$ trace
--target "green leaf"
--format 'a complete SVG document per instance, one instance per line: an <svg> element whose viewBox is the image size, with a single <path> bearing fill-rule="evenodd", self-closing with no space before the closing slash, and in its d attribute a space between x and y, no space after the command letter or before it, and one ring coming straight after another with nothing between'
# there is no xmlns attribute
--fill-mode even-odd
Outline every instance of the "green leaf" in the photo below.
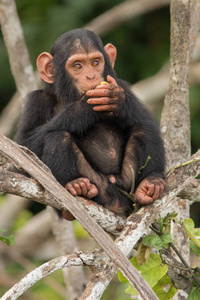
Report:
<svg viewBox="0 0 200 300"><path fill-rule="evenodd" d="M143 277L150 286L152 288L156 285L159 280L166 274L168 269L167 265L162 264L161 257L157 254L150 254L150 256L147 262L139 266L135 257L131 259L131 263L133 264ZM137 291L130 285L129 285L125 292L132 295L137 295ZM122 273L119 278L121 282L126 282L122 276L121 278Z"/></svg>
<svg viewBox="0 0 200 300"><path fill-rule="evenodd" d="M13 235L9 235L11 236L4 237L0 236L0 240L7 244L9 246L13 246L15 243L15 239Z"/></svg>
<svg viewBox="0 0 200 300"><path fill-rule="evenodd" d="M168 244L171 243L172 243L176 242L172 240L171 235L170 233L165 233L167 234L164 234L160 237L162 241L163 245L164 248L168 248Z"/></svg>
<svg viewBox="0 0 200 300"><path fill-rule="evenodd" d="M153 289L156 294L160 300L168 300L172 298L176 293L177 291L175 287L174 286L170 286L167 292L163 289L162 290L157 292L157 291Z"/></svg>
<svg viewBox="0 0 200 300"><path fill-rule="evenodd" d="M195 235L200 237L200 228L195 228L194 231L195 231Z"/></svg>
<svg viewBox="0 0 200 300"><path fill-rule="evenodd" d="M200 249L194 242L190 240L189 242L191 250L200 258Z"/></svg>
<svg viewBox="0 0 200 300"><path fill-rule="evenodd" d="M194 223L192 219L188 218L189 219L184 219L183 226L185 231L191 240L200 248L200 239L198 235L199 231L194 229Z"/></svg>
<svg viewBox="0 0 200 300"><path fill-rule="evenodd" d="M172 242L172 243L174 242L171 237L171 235L170 233L166 233L160 236L156 235L152 235L146 236L143 240L143 244L146 246L150 247L150 246L155 248L159 250L161 250L163 248L168 248L168 244Z"/></svg>
<svg viewBox="0 0 200 300"><path fill-rule="evenodd" d="M3 234L1 233L8 231L5 229L1 230L0 229L0 234Z"/></svg>
<svg viewBox="0 0 200 300"><path fill-rule="evenodd" d="M123 275L121 271L118 271L118 277L119 281L123 283L127 283L128 281L124 275Z"/></svg>
<svg viewBox="0 0 200 300"><path fill-rule="evenodd" d="M177 290L173 285L172 286L171 280L168 275L164 275L163 278L161 278L153 289L153 290L156 294L160 300L168 300L170 299L176 294ZM165 287L165 291L164 289Z"/></svg>
<svg viewBox="0 0 200 300"><path fill-rule="evenodd" d="M200 298L200 288L196 287L192 287L192 288L188 297L187 300L199 300Z"/></svg>
<svg viewBox="0 0 200 300"><path fill-rule="evenodd" d="M171 280L169 276L166 274L158 281L157 285L160 285L162 287L166 285L167 285L171 284Z"/></svg>
<svg viewBox="0 0 200 300"><path fill-rule="evenodd" d="M145 237L144 239L143 237L143 244L146 246L152 247L152 246L157 249L160 250L163 248L163 243L161 239L158 235L154 234L155 235L150 235Z"/></svg>
<svg viewBox="0 0 200 300"><path fill-rule="evenodd" d="M175 213L169 213L164 217L163 222L163 224L168 225L170 223L171 223L172 220L176 219L177 215L179 214Z"/></svg>

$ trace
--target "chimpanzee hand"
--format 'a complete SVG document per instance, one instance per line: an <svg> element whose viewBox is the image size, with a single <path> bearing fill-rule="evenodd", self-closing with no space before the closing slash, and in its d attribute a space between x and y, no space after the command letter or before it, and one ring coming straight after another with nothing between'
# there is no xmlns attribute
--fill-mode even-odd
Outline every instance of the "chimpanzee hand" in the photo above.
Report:
<svg viewBox="0 0 200 300"><path fill-rule="evenodd" d="M108 75L106 80L110 83L105 83L101 85L98 85L95 89L87 91L86 94L88 97L92 97L87 100L88 105L89 104L94 105L93 110L100 112L111 112L115 115L118 115L124 104L125 100L125 93L123 88L117 85L117 84L114 78L109 75Z"/></svg>
<svg viewBox="0 0 200 300"><path fill-rule="evenodd" d="M92 199L93 197L97 196L98 192L97 187L93 184L92 184L88 178L80 177L82 178L78 178L72 181L67 183L65 187L73 196L82 196L88 199Z"/></svg>
<svg viewBox="0 0 200 300"><path fill-rule="evenodd" d="M150 178L145 178L139 185L136 190L134 195L136 202L142 205L145 205L153 203L153 201L158 199L161 198L163 192L166 184L165 185L165 181L161 178L154 178L148 177Z"/></svg>
<svg viewBox="0 0 200 300"><path fill-rule="evenodd" d="M98 194L98 191L95 185L89 182L91 181L87 178L81 177L83 178L78 178L66 184L65 187L73 196L82 196L88 199L90 199L94 197ZM68 211L62 211L62 217L69 221L71 221L75 220L75 217Z"/></svg>

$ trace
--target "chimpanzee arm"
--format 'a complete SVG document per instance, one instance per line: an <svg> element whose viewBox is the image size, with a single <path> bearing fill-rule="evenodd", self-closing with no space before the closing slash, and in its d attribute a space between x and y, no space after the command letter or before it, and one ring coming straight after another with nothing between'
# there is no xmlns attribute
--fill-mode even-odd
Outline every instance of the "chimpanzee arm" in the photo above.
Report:
<svg viewBox="0 0 200 300"><path fill-rule="evenodd" d="M59 107L60 104L52 94L43 90L38 90L28 95L24 110L20 122L17 134L15 140L20 144L26 146L40 157L42 154L42 150L44 146L44 138L47 132L64 130L74 134L81 135L101 117L100 115L92 110L92 106L88 105L86 101L82 99L76 102L71 103L67 104L63 104L64 108L59 112L55 115L57 107Z"/></svg>
<svg viewBox="0 0 200 300"><path fill-rule="evenodd" d="M57 103L56 99L53 95L48 92L44 90L38 90L31 93L24 99L25 105L20 120L18 127L17 133L15 137L15 141L21 145L26 146L40 157L42 153L43 147L43 140L41 130L42 126L47 123L53 118L54 114L54 110Z"/></svg>
<svg viewBox="0 0 200 300"><path fill-rule="evenodd" d="M48 131L66 131L72 134L75 134L79 136L82 135L87 132L88 129L96 122L103 118L103 115L93 111L92 107L87 103L85 98L84 98L74 102L65 105L64 109L57 115L47 124L45 126Z"/></svg>

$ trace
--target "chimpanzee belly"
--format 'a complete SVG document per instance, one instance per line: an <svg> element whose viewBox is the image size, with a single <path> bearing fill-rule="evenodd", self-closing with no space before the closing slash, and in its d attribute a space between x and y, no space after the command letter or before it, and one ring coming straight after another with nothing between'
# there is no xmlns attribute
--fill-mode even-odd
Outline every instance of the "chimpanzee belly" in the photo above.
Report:
<svg viewBox="0 0 200 300"><path fill-rule="evenodd" d="M85 136L80 139L77 139L76 143L79 148L84 155L86 159L94 170L106 175L112 174L116 174L120 172L123 159L125 143L125 138L122 132L119 131L114 125L110 124L103 124L101 123L94 126Z"/></svg>

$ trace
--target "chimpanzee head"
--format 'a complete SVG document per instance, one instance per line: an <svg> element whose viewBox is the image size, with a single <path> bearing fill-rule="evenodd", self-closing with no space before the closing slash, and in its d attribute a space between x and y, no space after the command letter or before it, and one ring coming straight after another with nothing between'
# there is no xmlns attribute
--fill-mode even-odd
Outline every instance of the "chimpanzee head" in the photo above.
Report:
<svg viewBox="0 0 200 300"><path fill-rule="evenodd" d="M54 93L59 100L70 102L78 100L86 91L94 88L107 78L107 74L115 78L115 73L113 69L116 57L116 48L110 43L104 47L100 38L94 32L84 29L75 29L60 36L53 45L49 54L47 51L40 54L37 60L37 66L40 74L45 83L45 88Z"/></svg>

